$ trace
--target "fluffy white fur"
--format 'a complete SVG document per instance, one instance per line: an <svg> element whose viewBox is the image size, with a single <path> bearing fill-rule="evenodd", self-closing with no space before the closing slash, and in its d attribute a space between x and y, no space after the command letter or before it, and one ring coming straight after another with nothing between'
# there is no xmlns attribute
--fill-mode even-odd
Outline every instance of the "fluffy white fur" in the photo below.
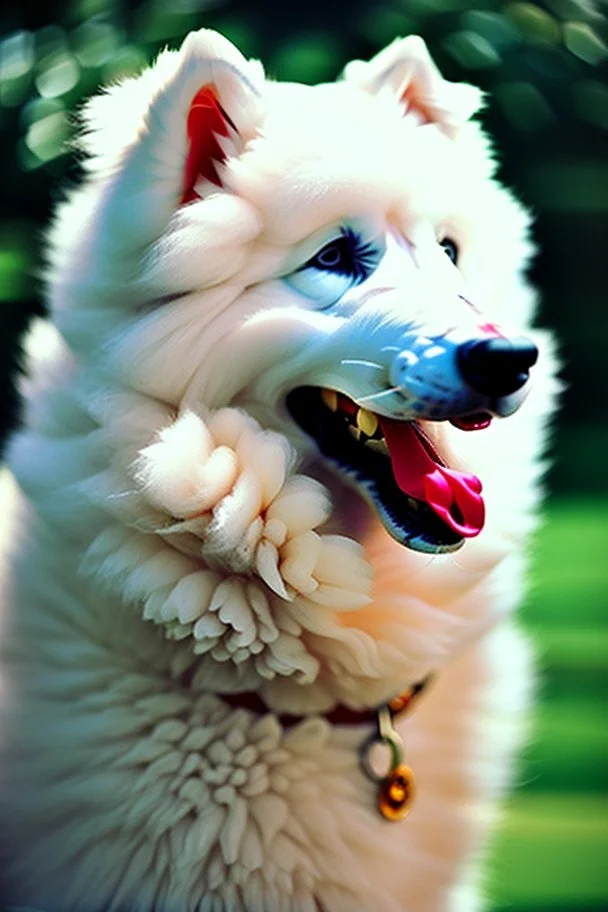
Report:
<svg viewBox="0 0 608 912"><path fill-rule="evenodd" d="M0 747L3 872L11 902L55 912L288 912L472 912L483 907L479 860L522 733L530 680L529 648L508 619L521 599L529 536L534 527L544 428L554 394L552 346L531 326L534 298L523 277L530 248L526 213L496 181L488 142L471 118L480 93L442 80L419 38L397 41L369 63L353 62L340 83L312 88L266 82L263 70L218 35L201 30L136 79L114 86L88 103L82 140L88 177L59 210L50 238L48 278L52 325L40 323L31 334L24 428L11 441L2 489L2 713ZM486 319L533 337L542 350L529 395L516 414L469 435L442 421L428 427L451 465L471 468L483 481L488 516L485 530L455 555L425 556L390 539L371 507L324 465L282 406L286 391L304 383L368 390L363 360L381 356L377 340L398 339L413 319L441 330L472 319L456 294L461 280ZM392 269L388 252L381 292L354 291L336 312L312 309L283 279L319 248L329 228L351 218L410 240L427 269ZM321 715L337 703L373 708L431 672L438 676L411 716L399 723L420 786L412 816L397 825L382 820L357 757L368 728L331 726ZM196 201L180 206L190 101L203 85L212 85L233 125L222 142L221 189L201 179ZM262 717L227 706L218 693L258 690L270 708L310 717L283 730L273 712ZM446 272L435 237L455 235L461 248L460 277Z"/></svg>

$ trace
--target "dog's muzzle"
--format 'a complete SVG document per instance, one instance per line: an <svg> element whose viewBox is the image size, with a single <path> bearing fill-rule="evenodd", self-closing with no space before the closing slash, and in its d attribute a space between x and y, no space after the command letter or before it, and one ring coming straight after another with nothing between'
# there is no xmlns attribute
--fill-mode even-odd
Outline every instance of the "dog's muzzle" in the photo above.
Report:
<svg viewBox="0 0 608 912"><path fill-rule="evenodd" d="M408 331L401 338L399 347L389 371L392 386L397 389L410 411L418 417L439 420L474 414L504 417L515 412L525 397L530 368L537 362L538 351L534 343L524 338L510 339L497 333L464 339L455 331L432 337Z"/></svg>

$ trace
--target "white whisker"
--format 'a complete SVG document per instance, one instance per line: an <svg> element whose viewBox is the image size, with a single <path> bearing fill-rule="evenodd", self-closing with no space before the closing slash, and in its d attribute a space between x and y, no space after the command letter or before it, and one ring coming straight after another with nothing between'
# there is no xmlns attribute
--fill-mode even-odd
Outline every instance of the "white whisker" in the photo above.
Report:
<svg viewBox="0 0 608 912"><path fill-rule="evenodd" d="M360 359L342 359L340 363L343 365L358 365L375 369L380 370L384 369L381 365L371 361Z"/></svg>
<svg viewBox="0 0 608 912"><path fill-rule="evenodd" d="M147 518L139 518L131 521L125 522L125 525L147 535L155 535L163 533L164 529L153 524L151 519Z"/></svg>
<svg viewBox="0 0 608 912"><path fill-rule="evenodd" d="M358 397L356 402L368 402L383 398L394 393L399 391L399 387L392 387L374 394L370 394L366 396Z"/></svg>
<svg viewBox="0 0 608 912"><path fill-rule="evenodd" d="M450 555L451 560L458 569L463 572L465 573L470 572L464 567L460 564L459 563L453 554Z"/></svg>
<svg viewBox="0 0 608 912"><path fill-rule="evenodd" d="M425 565L423 569L425 570L429 568L432 563L436 562L439 557L444 556L448 557L453 564L462 572L466 574L472 574L474 571L468 569L459 563L454 552L440 553L431 554L429 561Z"/></svg>
<svg viewBox="0 0 608 912"><path fill-rule="evenodd" d="M135 495L138 493L135 489L119 492L114 492L107 495L105 499L108 501L118 500L127 497Z"/></svg>

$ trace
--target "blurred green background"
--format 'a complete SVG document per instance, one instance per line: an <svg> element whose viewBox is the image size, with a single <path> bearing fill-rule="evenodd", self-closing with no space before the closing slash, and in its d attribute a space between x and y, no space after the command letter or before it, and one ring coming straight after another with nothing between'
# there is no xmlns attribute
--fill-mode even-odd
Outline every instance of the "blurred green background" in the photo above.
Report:
<svg viewBox="0 0 608 912"><path fill-rule="evenodd" d="M493 849L487 888L495 912L599 912L608 908L608 752L607 716L608 488L605 477L608 430L606 419L608 311L604 304L608 237L608 30L602 0L544 0L540 2L505 2L498 0L350 0L346 2L311 0L289 7L274 0L142 0L77 0L47 3L14 3L0 11L0 178L2 209L0 216L0 433L17 421L17 404L10 378L18 367L18 341L31 315L43 313L38 277L41 234L61 185L78 179L78 168L64 147L71 132L70 111L99 84L139 70L165 44L176 46L187 31L204 25L222 30L247 55L261 58L272 77L312 82L334 79L348 59L372 55L399 34L421 33L447 78L474 82L490 93L484 120L501 150L502 176L534 211L540 252L531 273L542 292L541 322L558 330L567 388L556 431L545 523L535 542L532 586L521 617L537 643L542 663L532 739L519 770L519 789L510 799Z"/></svg>

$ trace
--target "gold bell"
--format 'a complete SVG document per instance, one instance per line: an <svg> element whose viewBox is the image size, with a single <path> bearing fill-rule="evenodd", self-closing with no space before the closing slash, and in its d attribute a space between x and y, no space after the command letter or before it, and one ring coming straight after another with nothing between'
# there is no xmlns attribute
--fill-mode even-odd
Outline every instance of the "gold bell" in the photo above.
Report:
<svg viewBox="0 0 608 912"><path fill-rule="evenodd" d="M385 778L381 780L379 787L378 802L378 808L383 817L390 821L398 821L404 819L409 812L414 800L416 788L415 775L411 768L404 764L399 764L390 771Z"/></svg>
<svg viewBox="0 0 608 912"><path fill-rule="evenodd" d="M413 697L413 690L412 689L403 692L390 700L387 704L392 714L397 715L403 712L409 705Z"/></svg>

